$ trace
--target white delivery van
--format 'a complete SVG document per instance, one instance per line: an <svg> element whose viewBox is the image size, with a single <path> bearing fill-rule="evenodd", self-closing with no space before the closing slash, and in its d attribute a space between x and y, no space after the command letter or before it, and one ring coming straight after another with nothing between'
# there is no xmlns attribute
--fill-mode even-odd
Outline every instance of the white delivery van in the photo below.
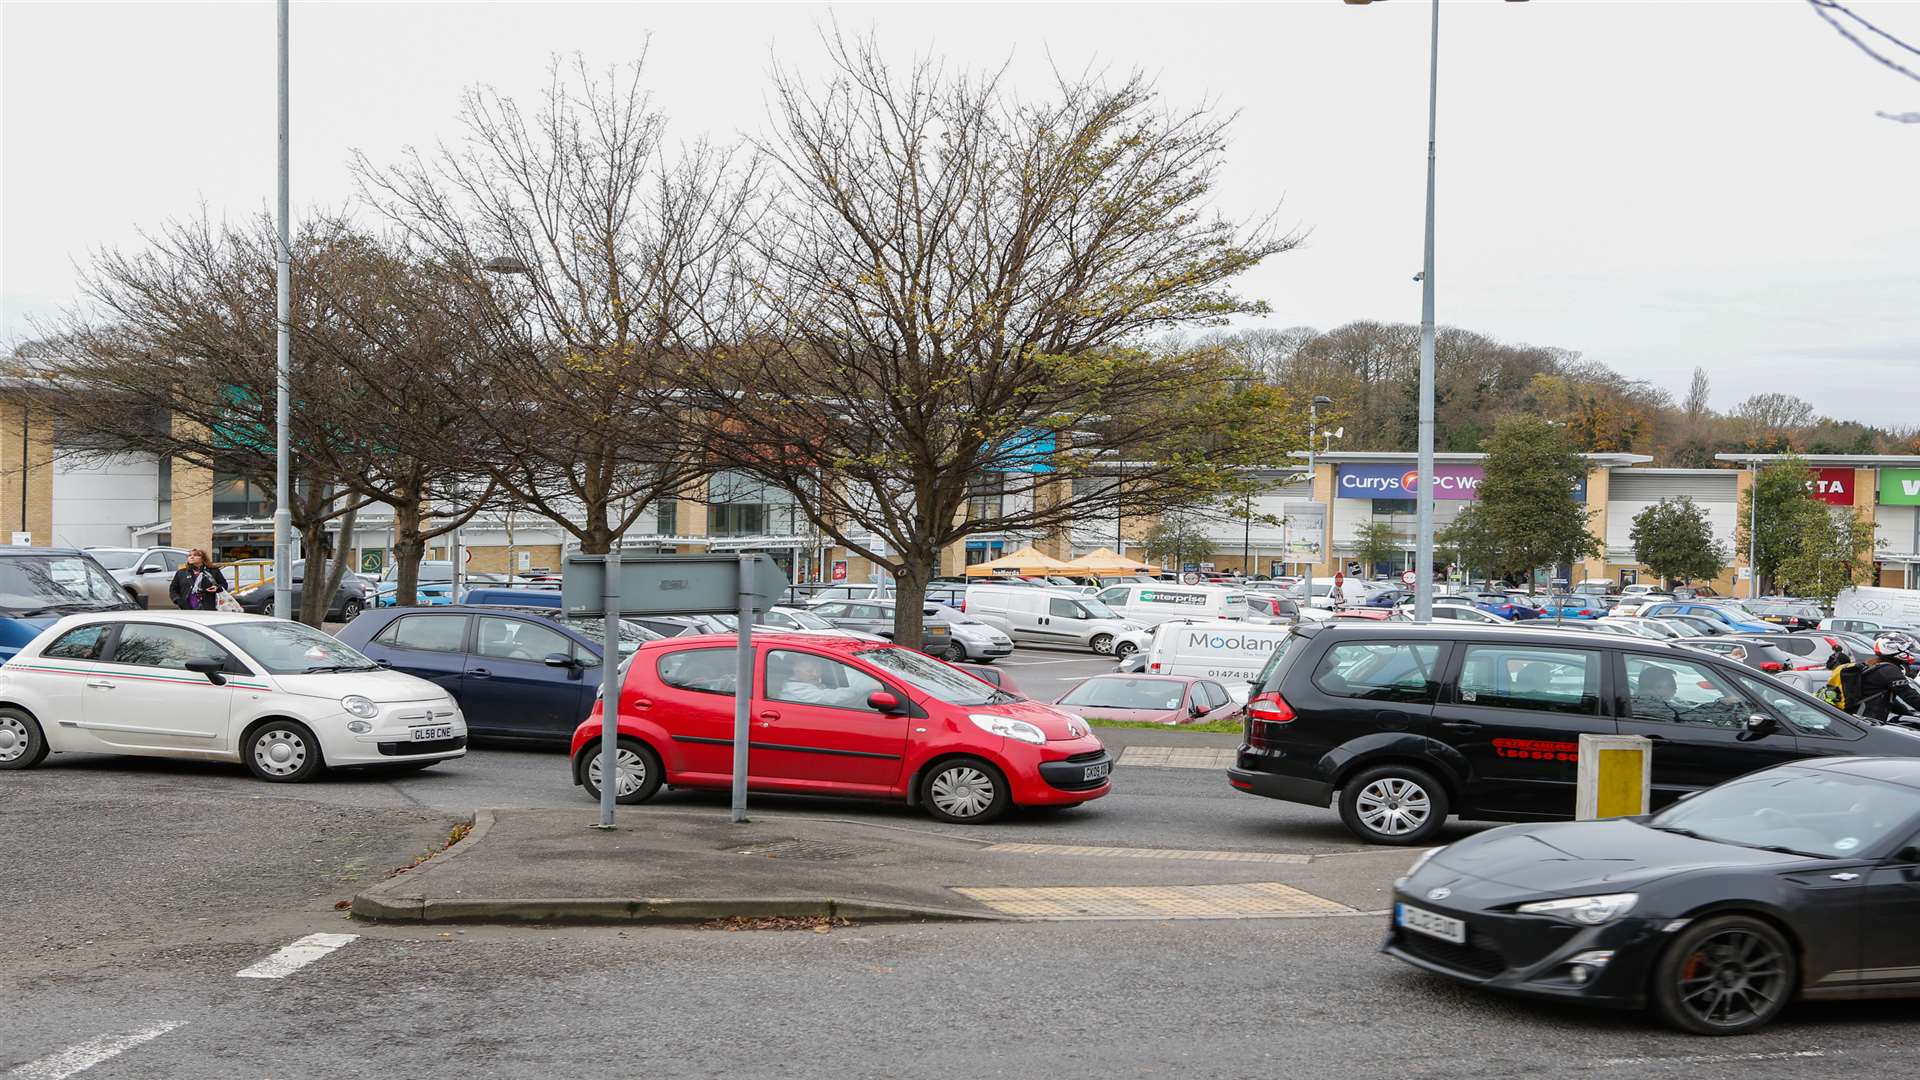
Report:
<svg viewBox="0 0 1920 1080"><path fill-rule="evenodd" d="M1836 595L1833 607L1834 622L1843 619L1874 623L1880 626L1920 626L1920 590L1897 588L1865 587L1848 587ZM1839 629L1855 629L1840 625Z"/></svg>
<svg viewBox="0 0 1920 1080"><path fill-rule="evenodd" d="M1141 624L1120 617L1095 597L1077 595L1051 587L969 584L965 598L964 612L1006 632L1017 643L1085 648L1102 655L1111 655L1118 636L1142 629Z"/></svg>
<svg viewBox="0 0 1920 1080"><path fill-rule="evenodd" d="M1239 590L1222 586L1151 583L1125 583L1102 589L1098 594L1099 600L1121 616L1146 625L1152 625L1174 619L1223 619L1244 620L1250 616L1250 608Z"/></svg>
<svg viewBox="0 0 1920 1080"><path fill-rule="evenodd" d="M1220 679L1237 698L1244 698L1245 685L1257 676L1273 653L1294 629L1288 626L1229 623L1217 621L1169 622L1157 626L1149 644L1145 673Z"/></svg>

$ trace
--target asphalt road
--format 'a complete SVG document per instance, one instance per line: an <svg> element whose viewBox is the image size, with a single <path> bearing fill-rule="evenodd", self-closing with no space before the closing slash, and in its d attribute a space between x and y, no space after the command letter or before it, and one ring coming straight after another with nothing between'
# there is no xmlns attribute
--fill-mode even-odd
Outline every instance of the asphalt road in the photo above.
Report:
<svg viewBox="0 0 1920 1080"><path fill-rule="evenodd" d="M1377 954L1377 918L847 926L827 932L677 928L405 927L350 922L333 905L444 842L456 821L480 806L571 806L592 817L557 752L479 748L459 762L403 778L342 775L298 787L262 786L236 767L112 758L57 758L30 772L1 774L0 1080L36 1078L583 1077L659 1072L688 1077L1324 1077L1666 1076L1768 1078L1823 1072L1905 1075L1920 1024L1909 1002L1796 1008L1767 1032L1734 1041L1667 1034L1642 1018L1502 999L1412 971ZM1114 795L1074 811L964 831L972 835L1124 846L1323 852L1355 847L1330 813L1235 794L1214 769L1120 766ZM901 828L943 828L907 809L852 802L757 798L763 810L857 818ZM1040 653L1015 659L1016 674L1032 691L1106 665ZM1155 731L1105 731L1115 746L1231 746L1234 737ZM666 793L660 805L726 810L720 796ZM314 934L335 934L283 963L279 951ZM643 828L649 807L621 808L628 825Z"/></svg>

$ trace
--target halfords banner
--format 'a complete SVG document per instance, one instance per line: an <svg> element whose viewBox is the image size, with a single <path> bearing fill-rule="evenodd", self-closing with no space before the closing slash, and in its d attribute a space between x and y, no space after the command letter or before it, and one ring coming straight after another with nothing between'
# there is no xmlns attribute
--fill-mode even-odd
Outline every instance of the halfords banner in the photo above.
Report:
<svg viewBox="0 0 1920 1080"><path fill-rule="evenodd" d="M1338 467L1335 486L1336 496L1340 498L1413 499L1418 495L1418 470L1402 465L1352 465ZM1441 500L1474 500L1484 475L1482 467L1476 465L1436 465L1434 497Z"/></svg>

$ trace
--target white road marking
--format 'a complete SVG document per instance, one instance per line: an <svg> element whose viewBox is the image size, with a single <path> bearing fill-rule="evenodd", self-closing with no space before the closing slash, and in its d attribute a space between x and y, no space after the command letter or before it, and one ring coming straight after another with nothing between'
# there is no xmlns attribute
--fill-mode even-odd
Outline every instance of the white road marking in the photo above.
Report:
<svg viewBox="0 0 1920 1080"><path fill-rule="evenodd" d="M1601 1059L1596 1064L1601 1067L1653 1065L1694 1065L1819 1058L1830 1056L1827 1051L1813 1050L1676 1056L1672 1057L1638 1057Z"/></svg>
<svg viewBox="0 0 1920 1080"><path fill-rule="evenodd" d="M1033 661L1004 658L999 662L1004 665L1015 666L1040 666L1058 664L1083 663L1089 660L1095 660L1106 659L1095 654L1090 654L1086 657L1074 659L1046 660Z"/></svg>
<svg viewBox="0 0 1920 1080"><path fill-rule="evenodd" d="M185 1021L165 1022L124 1034L104 1036L78 1044L42 1058L19 1066L5 1074L8 1080L63 1080L88 1070L126 1051L183 1026Z"/></svg>
<svg viewBox="0 0 1920 1080"><path fill-rule="evenodd" d="M238 978L278 979L285 977L357 939L358 934L334 934L320 933L306 936L253 965L236 973Z"/></svg>

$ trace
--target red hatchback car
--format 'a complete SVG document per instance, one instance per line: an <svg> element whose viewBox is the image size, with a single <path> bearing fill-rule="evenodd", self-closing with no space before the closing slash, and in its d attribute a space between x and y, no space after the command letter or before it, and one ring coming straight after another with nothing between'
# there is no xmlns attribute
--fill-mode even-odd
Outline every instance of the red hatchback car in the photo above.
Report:
<svg viewBox="0 0 1920 1080"><path fill-rule="evenodd" d="M750 709L749 787L755 791L903 799L943 821L984 824L1014 806L1071 806L1108 794L1112 759L1084 722L1050 706L1019 698L915 650L857 639L794 633L754 635L754 697ZM620 694L616 800L641 803L665 785L726 790L731 784L737 641L732 635L703 635L646 642L630 659ZM572 739L573 780L599 798L602 710L598 703Z"/></svg>

